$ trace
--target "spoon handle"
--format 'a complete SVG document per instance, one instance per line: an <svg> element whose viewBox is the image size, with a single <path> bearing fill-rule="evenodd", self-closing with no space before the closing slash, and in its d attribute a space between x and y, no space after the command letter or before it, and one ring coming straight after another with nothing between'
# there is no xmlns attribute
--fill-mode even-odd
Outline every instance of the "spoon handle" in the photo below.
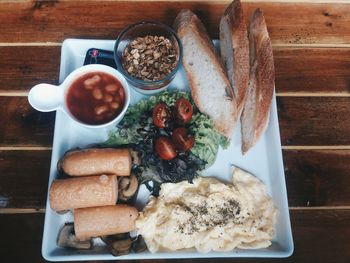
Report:
<svg viewBox="0 0 350 263"><path fill-rule="evenodd" d="M57 86L49 84L38 84L31 89L28 96L28 100L31 106L37 110L39 111L46 112L57 110L63 103L64 98L63 89L61 86Z"/></svg>

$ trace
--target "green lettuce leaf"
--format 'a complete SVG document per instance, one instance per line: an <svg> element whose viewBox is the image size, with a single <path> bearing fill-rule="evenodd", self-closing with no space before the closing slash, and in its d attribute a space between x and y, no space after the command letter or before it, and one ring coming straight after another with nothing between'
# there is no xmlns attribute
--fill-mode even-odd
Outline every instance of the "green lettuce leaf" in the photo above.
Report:
<svg viewBox="0 0 350 263"><path fill-rule="evenodd" d="M195 134L195 142L194 146L191 150L192 153L199 158L207 162L206 168L212 165L216 158L217 153L220 145L225 149L229 146L229 140L228 140L214 129L214 125L212 120L207 116L198 112L197 114L193 115L191 122L190 129L193 134Z"/></svg>

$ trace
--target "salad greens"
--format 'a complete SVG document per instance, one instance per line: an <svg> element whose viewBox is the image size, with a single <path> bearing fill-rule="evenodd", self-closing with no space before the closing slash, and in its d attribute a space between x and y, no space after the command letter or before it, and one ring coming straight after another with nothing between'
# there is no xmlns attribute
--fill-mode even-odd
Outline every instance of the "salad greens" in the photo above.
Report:
<svg viewBox="0 0 350 263"><path fill-rule="evenodd" d="M191 151L194 155L203 160L207 162L207 167L213 164L215 160L218 151L219 145L226 149L229 144L229 140L215 131L213 121L209 117L203 114L198 112L198 113L194 114L191 121L190 125L190 129L193 134L195 134L195 144Z"/></svg>
<svg viewBox="0 0 350 263"><path fill-rule="evenodd" d="M209 117L199 112L188 93L177 91L165 91L156 96L152 96L145 100L142 100L136 104L129 107L122 121L118 124L117 129L110 133L107 141L101 146L108 147L123 146L127 145L140 153L141 164L134 169L141 183L153 182L153 192L157 194L160 184L164 182L178 182L187 179L190 183L198 172L211 165L215 160L219 145L226 149L229 141L223 136L216 132L213 122ZM166 103L169 107L173 107L176 101L182 97L190 101L193 107L193 115L191 121L186 126L195 137L195 143L192 149L188 152L181 152L174 160L167 161L160 159L154 152L153 146L156 139L161 135L172 136L167 129L159 129L153 124L152 115L152 111L155 105L160 102Z"/></svg>
<svg viewBox="0 0 350 263"><path fill-rule="evenodd" d="M174 105L177 99L184 97L192 102L188 93L184 92L175 91L169 92L170 91L165 91L156 96L152 96L147 99L141 100L136 104L129 107L122 121L118 124L117 129L109 134L109 138L104 144L107 146L113 146L129 144L137 143L139 141L143 138L143 134L139 132L146 124L144 119L146 114L149 118L146 120L152 124L152 115L151 111L156 104L160 102L163 102L170 106ZM139 122L143 120L143 123Z"/></svg>

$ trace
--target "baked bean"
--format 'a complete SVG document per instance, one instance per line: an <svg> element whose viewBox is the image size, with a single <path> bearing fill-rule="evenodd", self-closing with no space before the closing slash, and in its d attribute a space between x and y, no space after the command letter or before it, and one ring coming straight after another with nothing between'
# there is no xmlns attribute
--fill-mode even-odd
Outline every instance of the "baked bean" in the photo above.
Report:
<svg viewBox="0 0 350 263"><path fill-rule="evenodd" d="M91 90L95 87L92 85L86 85L84 84L85 89L90 90Z"/></svg>
<svg viewBox="0 0 350 263"><path fill-rule="evenodd" d="M104 101L107 102L112 102L113 100L113 96L109 94L104 94Z"/></svg>
<svg viewBox="0 0 350 263"><path fill-rule="evenodd" d="M98 100L102 99L103 98L103 94L101 90L99 88L95 88L92 93L93 97Z"/></svg>
<svg viewBox="0 0 350 263"><path fill-rule="evenodd" d="M98 75L94 75L93 77L89 78L84 81L84 85L87 89L88 86L92 86L96 85L101 81L101 77Z"/></svg>
<svg viewBox="0 0 350 263"><path fill-rule="evenodd" d="M121 105L117 102L112 102L111 104L110 102L110 107L113 109L118 109L120 106Z"/></svg>
<svg viewBox="0 0 350 263"><path fill-rule="evenodd" d="M100 115L104 113L108 110L108 107L105 105L101 105L103 106L99 106L95 107L95 113L96 115Z"/></svg>
<svg viewBox="0 0 350 263"><path fill-rule="evenodd" d="M118 92L120 100L120 101L124 101L125 99L125 94L123 89L119 89Z"/></svg>
<svg viewBox="0 0 350 263"><path fill-rule="evenodd" d="M109 84L105 86L105 90L109 92L114 92L118 90L118 86L115 84Z"/></svg>

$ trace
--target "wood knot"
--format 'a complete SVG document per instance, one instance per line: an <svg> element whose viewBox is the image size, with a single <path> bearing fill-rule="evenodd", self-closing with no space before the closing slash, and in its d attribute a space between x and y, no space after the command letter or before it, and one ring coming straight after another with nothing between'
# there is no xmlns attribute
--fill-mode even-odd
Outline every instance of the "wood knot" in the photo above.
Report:
<svg viewBox="0 0 350 263"><path fill-rule="evenodd" d="M325 24L327 27L332 27L333 23L332 25L332 22L326 21Z"/></svg>
<svg viewBox="0 0 350 263"><path fill-rule="evenodd" d="M37 0L34 2L33 9L41 9L43 7L52 7L59 1L57 0Z"/></svg>

